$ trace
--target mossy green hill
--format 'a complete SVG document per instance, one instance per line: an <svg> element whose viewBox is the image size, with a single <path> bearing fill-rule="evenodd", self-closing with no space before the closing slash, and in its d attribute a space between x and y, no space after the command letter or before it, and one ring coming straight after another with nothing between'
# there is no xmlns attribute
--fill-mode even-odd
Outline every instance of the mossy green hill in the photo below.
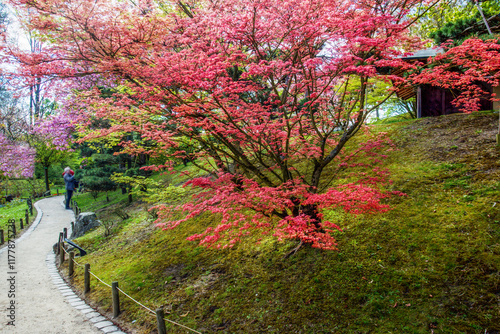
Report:
<svg viewBox="0 0 500 334"><path fill-rule="evenodd" d="M384 165L392 172L392 189L406 192L406 197L394 197L389 200L392 210L384 214L357 216L331 212L343 230L336 235L339 251L324 251L306 247L287 259L283 257L297 243L279 242L270 236L254 235L230 250L208 250L186 240L188 236L201 231L213 221L213 217L203 215L174 230L162 231L152 225L153 216L146 211L146 204L139 202L126 206L126 198L115 194L110 205L79 195L76 199L84 211L97 211L99 218L108 224L109 236L104 226L77 240L90 253L77 261L90 264L93 272L106 282L118 281L120 288L151 309L163 307L167 318L204 333L500 333L500 149L495 146L495 134L498 129L498 113L475 113L374 125L371 131L388 131L398 150L391 151ZM155 316L123 297L123 311L119 319L132 333L155 333ZM108 288L94 280L88 299L106 313L111 310L111 294ZM127 212L132 218L110 225L117 207ZM82 269L78 265L74 283L81 291L83 284ZM185 328L167 323L168 333L189 333Z"/></svg>

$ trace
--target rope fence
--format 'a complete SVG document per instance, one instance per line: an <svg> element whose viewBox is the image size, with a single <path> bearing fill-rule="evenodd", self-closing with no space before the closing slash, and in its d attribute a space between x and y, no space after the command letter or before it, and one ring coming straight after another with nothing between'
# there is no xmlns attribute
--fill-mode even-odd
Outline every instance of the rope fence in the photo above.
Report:
<svg viewBox="0 0 500 334"><path fill-rule="evenodd" d="M112 286L105 282L97 276L92 272L89 271L89 274L96 278L99 281L104 285L110 288L112 287Z"/></svg>
<svg viewBox="0 0 500 334"><path fill-rule="evenodd" d="M69 275L70 277L74 275L73 266L75 264L80 267L84 267L84 284L85 288L84 290L85 294L90 292L90 276L92 276L104 285L112 289L113 314L116 318L120 313L120 306L118 292L120 292L132 301L150 313L156 316L158 332L160 334L166 334L165 321L177 326L182 327L194 333L202 334L202 333L193 329L164 317L164 310L160 308L155 311L139 302L128 294L118 287L118 282L114 282L110 285L97 276L97 275L90 271L90 265L88 264L83 265L75 260L73 251L68 252L64 246L64 238L66 231L60 233L57 251L60 257L60 266L65 262L65 254L68 254L69 260Z"/></svg>
<svg viewBox="0 0 500 334"><path fill-rule="evenodd" d="M155 314L155 312L141 303L136 300L119 288L117 288L118 290L119 291L127 297L151 313Z"/></svg>

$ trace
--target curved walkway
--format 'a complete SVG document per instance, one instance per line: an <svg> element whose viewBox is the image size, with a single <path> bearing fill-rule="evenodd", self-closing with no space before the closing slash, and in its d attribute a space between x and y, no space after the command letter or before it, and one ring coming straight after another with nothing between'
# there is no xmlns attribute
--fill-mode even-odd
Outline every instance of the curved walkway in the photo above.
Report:
<svg viewBox="0 0 500 334"><path fill-rule="evenodd" d="M55 257L51 247L56 243L59 234L74 218L72 211L66 210L61 204L64 197L60 196L41 200L35 204L38 211L38 215L35 221L30 227L15 243L15 253L10 252L10 257L6 246L0 250L0 333L28 333L73 334L124 333L77 297L60 277L54 263Z"/></svg>

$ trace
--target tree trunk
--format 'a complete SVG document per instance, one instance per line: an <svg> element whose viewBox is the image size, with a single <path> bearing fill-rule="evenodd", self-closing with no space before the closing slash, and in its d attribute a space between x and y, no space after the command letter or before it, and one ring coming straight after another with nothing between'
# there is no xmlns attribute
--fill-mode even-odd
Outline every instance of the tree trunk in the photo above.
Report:
<svg viewBox="0 0 500 334"><path fill-rule="evenodd" d="M308 215L313 221L313 223L318 230L319 232L323 232L322 228L321 227L321 220L318 215L317 205L315 204L309 204L305 206L304 207L303 205L301 210L303 214Z"/></svg>
<svg viewBox="0 0 500 334"><path fill-rule="evenodd" d="M474 1L478 10L487 29L489 35L491 36L493 35L487 20L486 19L482 10L480 3L478 1Z"/></svg>
<svg viewBox="0 0 500 334"><path fill-rule="evenodd" d="M49 167L44 167L45 181L46 190L47 192L50 191L49 183L48 168Z"/></svg>
<svg viewBox="0 0 500 334"><path fill-rule="evenodd" d="M321 226L321 220L318 215L318 211L317 206L316 204L300 205L300 201L296 198L291 198L292 202L294 203L294 207L292 209L292 214L294 217L298 216L302 214L309 216L314 221L312 222L315 226L320 232L322 231Z"/></svg>

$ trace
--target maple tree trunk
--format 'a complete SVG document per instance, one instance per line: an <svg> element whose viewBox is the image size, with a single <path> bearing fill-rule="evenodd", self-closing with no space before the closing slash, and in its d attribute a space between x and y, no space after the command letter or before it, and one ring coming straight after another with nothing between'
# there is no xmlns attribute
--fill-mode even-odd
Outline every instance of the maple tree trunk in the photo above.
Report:
<svg viewBox="0 0 500 334"><path fill-rule="evenodd" d="M313 223L318 230L318 231L322 231L321 228L321 219L318 215L318 208L317 204L300 205L300 200L296 198L292 198L292 202L296 205L292 208L292 214L295 218L296 217L302 214L306 215L310 217Z"/></svg>
<svg viewBox="0 0 500 334"><path fill-rule="evenodd" d="M310 217L313 221L313 223L318 230L318 231L323 232L322 228L321 227L321 219L318 215L318 206L315 204L309 204L307 205L302 207L302 212Z"/></svg>

